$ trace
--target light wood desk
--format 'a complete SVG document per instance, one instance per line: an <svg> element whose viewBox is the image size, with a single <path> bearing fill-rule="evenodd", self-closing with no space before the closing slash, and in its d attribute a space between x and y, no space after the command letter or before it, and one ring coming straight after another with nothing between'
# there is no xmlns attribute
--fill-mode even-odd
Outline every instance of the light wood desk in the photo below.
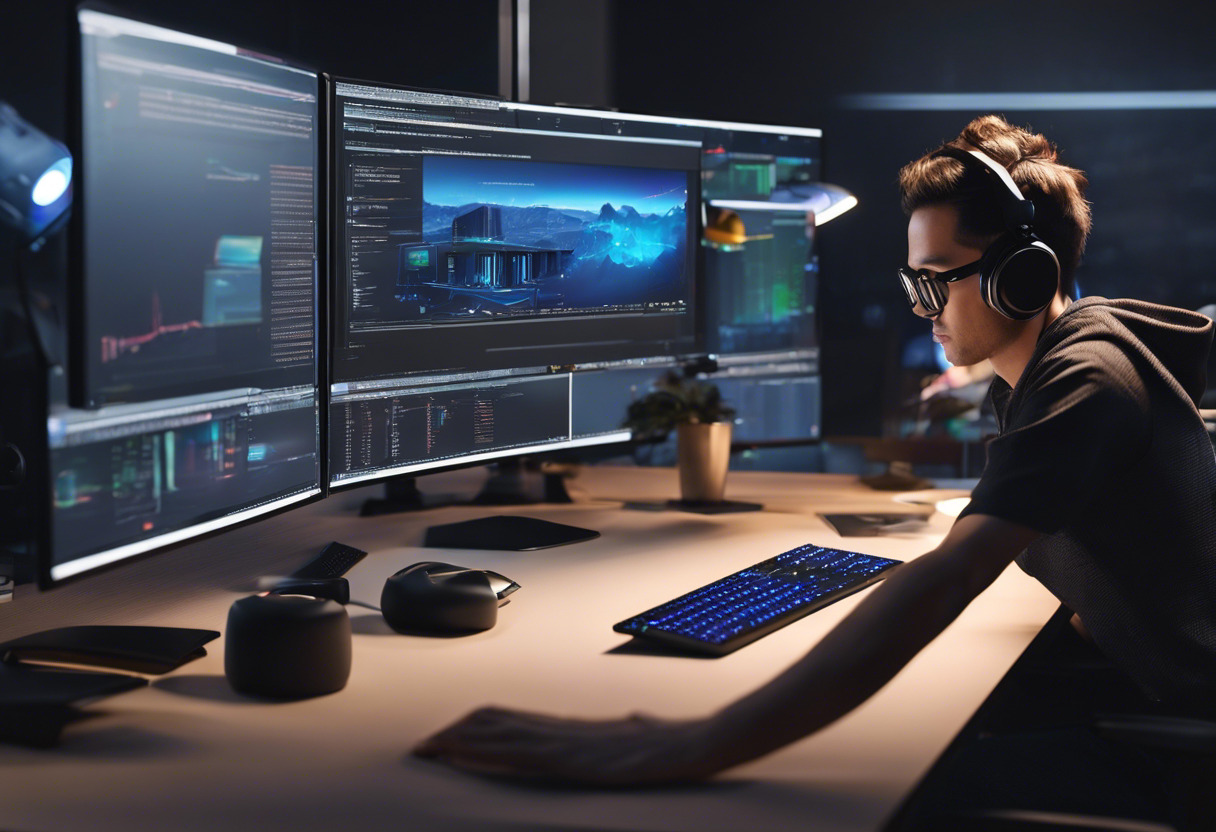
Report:
<svg viewBox="0 0 1216 832"><path fill-rule="evenodd" d="M601 539L532 554L418 549L424 526L485 515L486 509L458 507L361 520L353 510L373 489L351 492L41 595L28 592L0 610L0 638L79 623L140 623L224 629L228 606L251 589L251 575L290 571L333 538L371 551L349 574L353 597L377 604L385 577L411 562L436 559L498 570L523 585L492 630L465 638L397 636L376 613L350 606L355 638L352 678L344 691L292 704L254 701L231 692L223 675L223 640L214 641L205 657L153 681L151 686L90 705L100 716L66 728L60 747L43 751L0 745L0 829L17 831L319 829L512 830L872 830L880 828L1057 607L1054 597L1013 566L896 679L858 710L814 736L702 786L655 791L602 792L521 787L465 775L407 754L414 742L479 705L496 704L584 717L612 717L639 710L670 718L703 715L755 687L803 654L862 597L849 597L720 660L613 652L628 639L611 631L614 622L806 541L910 560L937 543L952 521L937 513L927 533L903 537L839 538L817 512L892 510L891 496L866 490L848 476L732 473L727 497L766 503L764 513L713 516L622 508L622 501L661 501L677 491L674 470L601 467L586 469L576 483L584 498L574 505L529 507L513 512L595 528ZM442 475L422 486L443 488Z"/></svg>

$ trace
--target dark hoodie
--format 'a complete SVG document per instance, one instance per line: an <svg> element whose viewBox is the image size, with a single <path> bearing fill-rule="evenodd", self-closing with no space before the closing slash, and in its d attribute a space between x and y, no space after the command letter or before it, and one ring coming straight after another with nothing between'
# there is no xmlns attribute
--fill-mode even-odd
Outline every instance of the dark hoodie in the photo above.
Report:
<svg viewBox="0 0 1216 832"><path fill-rule="evenodd" d="M1072 304L1044 330L1016 389L997 377L990 392L1001 433L988 446L988 464L964 514L989 514L1044 533L1017 558L1018 564L1079 615L1099 648L1155 698L1182 703L1216 702L1216 458L1196 406L1204 390L1214 323L1198 313L1137 301L1089 297Z"/></svg>

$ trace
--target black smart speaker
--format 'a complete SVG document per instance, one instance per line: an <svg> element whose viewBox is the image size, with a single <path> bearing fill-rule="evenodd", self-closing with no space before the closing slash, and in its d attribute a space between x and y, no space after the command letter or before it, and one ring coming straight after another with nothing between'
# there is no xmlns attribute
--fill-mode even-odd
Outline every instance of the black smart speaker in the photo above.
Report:
<svg viewBox="0 0 1216 832"><path fill-rule="evenodd" d="M235 602L229 610L225 642L225 673L233 688L242 693L281 699L305 698L336 692L346 685L350 673L352 657L352 632L349 617L344 607L334 600L298 595L269 594L246 597Z"/></svg>

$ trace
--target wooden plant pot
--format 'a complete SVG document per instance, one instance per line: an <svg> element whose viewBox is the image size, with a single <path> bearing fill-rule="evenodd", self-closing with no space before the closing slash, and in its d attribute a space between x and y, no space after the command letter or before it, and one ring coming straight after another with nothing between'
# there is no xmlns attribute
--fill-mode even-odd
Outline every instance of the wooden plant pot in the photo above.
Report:
<svg viewBox="0 0 1216 832"><path fill-rule="evenodd" d="M730 422L684 423L677 426L677 452L681 499L687 502L721 502L724 498L726 477L729 464L731 433L732 426Z"/></svg>

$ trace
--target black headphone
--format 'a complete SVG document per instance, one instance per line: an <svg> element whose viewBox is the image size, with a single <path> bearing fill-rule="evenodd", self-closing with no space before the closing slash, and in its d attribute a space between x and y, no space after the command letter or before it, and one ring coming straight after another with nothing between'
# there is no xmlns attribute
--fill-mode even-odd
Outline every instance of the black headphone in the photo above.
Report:
<svg viewBox="0 0 1216 832"><path fill-rule="evenodd" d="M933 154L933 158L944 156L956 159L967 167L980 170L996 181L995 189L1000 199L1005 228L1005 232L986 249L980 264L981 295L988 306L1004 316L1014 320L1025 320L1033 317L1045 309L1056 295L1060 284L1060 264L1054 251L1033 234L1034 203L1022 195L1006 168L979 150L963 150L949 145Z"/></svg>

